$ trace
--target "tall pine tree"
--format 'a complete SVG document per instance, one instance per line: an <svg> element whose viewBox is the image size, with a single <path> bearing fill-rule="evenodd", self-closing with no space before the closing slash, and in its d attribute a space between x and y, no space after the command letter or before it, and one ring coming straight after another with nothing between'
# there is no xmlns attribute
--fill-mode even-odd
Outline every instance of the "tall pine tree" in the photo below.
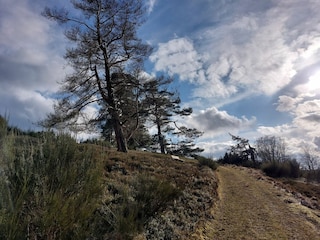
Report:
<svg viewBox="0 0 320 240"><path fill-rule="evenodd" d="M137 28L143 23L144 19L145 8L142 0L72 0L73 10L69 12L64 9L52 9L46 8L43 15L48 18L65 25L65 34L68 40L72 43L72 47L68 48L65 58L74 71L66 78L62 84L61 97L55 107L55 112L49 115L41 124L52 128L59 123L63 123L71 126L78 122L79 116L80 118L87 107L97 103L108 113L104 114L101 110L99 116L88 118L81 118L84 122L83 126L92 123L100 124L97 120L101 120L102 115L108 116L114 130L118 151L127 152L126 141L118 102L119 96L118 88L119 80L117 73L122 73L129 69L129 65L139 65L150 52L150 48L137 37Z"/></svg>

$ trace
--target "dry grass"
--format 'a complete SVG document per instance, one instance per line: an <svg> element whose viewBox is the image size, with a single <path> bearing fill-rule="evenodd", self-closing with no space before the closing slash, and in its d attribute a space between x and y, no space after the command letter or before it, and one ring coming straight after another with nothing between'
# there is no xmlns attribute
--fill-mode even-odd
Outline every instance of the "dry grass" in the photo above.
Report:
<svg viewBox="0 0 320 240"><path fill-rule="evenodd" d="M136 176L141 173L147 174L151 174L155 177L162 179L166 179L179 188L183 189L186 185L192 176L199 175L199 169L197 164L198 162L194 160L188 159L184 159L184 162L176 161L171 159L170 155L166 155L157 153L134 151L132 150L127 153L123 153L112 150L108 150L106 153L105 161L105 165L106 177L113 179L116 174L117 179L123 182L130 182L130 178Z"/></svg>
<svg viewBox="0 0 320 240"><path fill-rule="evenodd" d="M157 239L161 237L164 232L170 232L170 239L175 239L178 235L183 239L187 239L193 232L196 225L202 221L208 213L214 202L217 184L212 170L206 166L200 166L199 161L183 158L183 162L172 159L170 155L146 152L134 151L132 150L127 153L118 152L113 149L104 149L103 158L106 181L105 204L113 214L106 213L104 218L109 218L107 222L110 226L106 230L109 236L120 239L129 239L139 236L139 239ZM123 205L130 206L130 211L123 215ZM122 219L123 224L114 222L112 218L112 214L116 215L115 219ZM135 226L129 226L129 222L136 224ZM200 206L203 211L198 211ZM173 228L176 224L180 225ZM142 205L139 201L143 201Z"/></svg>
<svg viewBox="0 0 320 240"><path fill-rule="evenodd" d="M303 182L304 181L298 181L289 179L282 180L282 181L286 186L286 188L290 190L292 192L299 193L308 198L310 198L314 201L315 205L314 207L319 209L320 211L320 184Z"/></svg>

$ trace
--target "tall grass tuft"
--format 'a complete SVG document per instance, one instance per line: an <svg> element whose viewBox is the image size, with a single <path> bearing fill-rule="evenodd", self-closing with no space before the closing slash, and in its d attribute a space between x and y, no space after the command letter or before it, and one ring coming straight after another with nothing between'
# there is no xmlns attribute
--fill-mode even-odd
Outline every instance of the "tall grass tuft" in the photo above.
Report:
<svg viewBox="0 0 320 240"><path fill-rule="evenodd" d="M9 132L6 123L1 122L0 130L0 239L84 239L90 235L89 230L93 213L97 209L102 189L100 166L93 158L94 151L89 149L81 149L74 139L64 134L56 135L51 132L45 133L39 139L25 136L19 136Z"/></svg>

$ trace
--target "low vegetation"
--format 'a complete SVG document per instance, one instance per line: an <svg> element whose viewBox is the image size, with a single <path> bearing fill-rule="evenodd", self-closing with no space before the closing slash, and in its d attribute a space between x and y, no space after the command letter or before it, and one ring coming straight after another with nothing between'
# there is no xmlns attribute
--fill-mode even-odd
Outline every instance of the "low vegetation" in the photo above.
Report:
<svg viewBox="0 0 320 240"><path fill-rule="evenodd" d="M20 136L8 131L3 122L1 127L0 150L0 191L1 195L0 204L0 239L78 239L82 236L90 235L90 219L97 207L102 193L102 187L101 183L102 177L99 164L96 160L92 149L79 146L70 136L62 134L44 133L39 138Z"/></svg>
<svg viewBox="0 0 320 240"><path fill-rule="evenodd" d="M197 161L198 159L198 163L200 167L202 166L206 166L212 169L212 170L216 170L218 166L217 162L212 160L211 158L203 157L204 156L195 155L194 157Z"/></svg>
<svg viewBox="0 0 320 240"><path fill-rule="evenodd" d="M266 162L262 163L261 168L267 175L273 177L278 178L282 177L291 178L296 178L300 177L300 165L297 161L293 160L285 160L287 161L279 162Z"/></svg>
<svg viewBox="0 0 320 240"><path fill-rule="evenodd" d="M304 178L309 182L315 182L320 183L320 168L312 170L301 170L301 173Z"/></svg>
<svg viewBox="0 0 320 240"><path fill-rule="evenodd" d="M196 160L186 159L179 161L172 160L170 156L163 154L133 151L126 153L119 152L104 143L78 143L69 135L50 132L34 133L24 132L8 127L6 121L1 121L0 137L0 239L132 239L142 233L150 239L158 239L164 237L170 239L180 236L189 236L201 219L207 216L215 198L217 185L211 169L215 168L212 160L204 159ZM163 218L166 214L171 216Z"/></svg>
<svg viewBox="0 0 320 240"><path fill-rule="evenodd" d="M180 161L173 160L170 155L130 150L127 154L115 150L111 145L101 141L78 143L69 135L50 132L24 132L18 129L9 127L4 119L0 118L0 239L137 239L165 239L190 238L201 222L209 216L216 199L218 183L213 172L218 167L218 163L209 158L197 155L192 159L180 157ZM291 188L293 192L298 192L313 199L312 206L319 206L315 199L320 199L319 185L288 179L303 177L310 181L316 179L317 171L302 170L296 160L252 162L250 158L238 157L234 154L226 154L225 159L220 159L219 163L233 163L262 169L269 177L284 178L283 183Z"/></svg>

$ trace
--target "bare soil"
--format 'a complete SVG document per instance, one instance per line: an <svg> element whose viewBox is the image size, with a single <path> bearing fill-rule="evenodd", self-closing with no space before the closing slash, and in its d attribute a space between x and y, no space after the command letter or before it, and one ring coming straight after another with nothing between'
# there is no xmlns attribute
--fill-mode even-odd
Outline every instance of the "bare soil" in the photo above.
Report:
<svg viewBox="0 0 320 240"><path fill-rule="evenodd" d="M234 240L239 239L282 239L315 240L320 239L320 211L316 207L312 207L311 201L317 201L314 196L309 198L288 189L279 181L264 176L260 171L246 168L230 166L220 166L216 172L218 183L218 193L219 199L211 211L213 218L205 221L197 230L192 239L224 239L230 239Z"/></svg>

